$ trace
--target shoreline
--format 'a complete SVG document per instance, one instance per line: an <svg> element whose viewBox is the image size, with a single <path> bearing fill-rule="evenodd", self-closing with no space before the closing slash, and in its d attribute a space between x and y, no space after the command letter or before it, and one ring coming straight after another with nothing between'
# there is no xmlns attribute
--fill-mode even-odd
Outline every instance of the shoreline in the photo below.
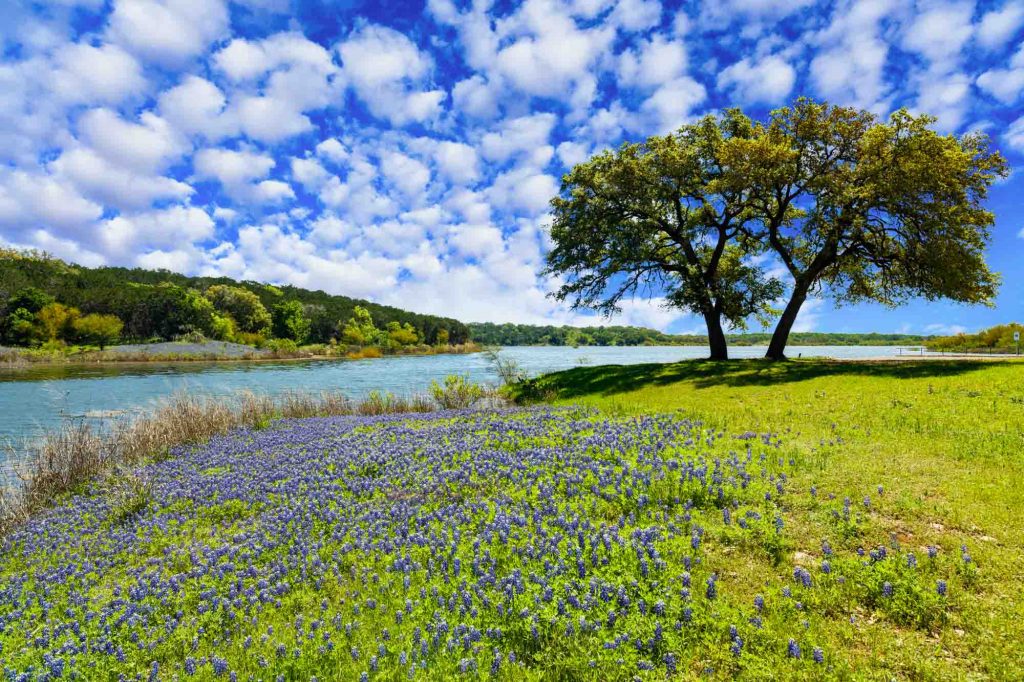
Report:
<svg viewBox="0 0 1024 682"><path fill-rule="evenodd" d="M124 359L116 358L117 352L101 351L88 351L92 353L110 353L100 359L92 359L73 356L62 356L58 358L47 358L27 359L23 356L4 360L0 354L0 371L14 371L39 367L67 367L72 368L106 366L139 365L153 366L164 365L211 363L261 363L307 361L348 361L371 360L394 357L412 357L438 355L466 355L482 352L483 346L462 346L451 346L449 350L432 350L425 352L384 353L378 356L350 357L346 354L332 355L315 354L311 355L292 355L278 356L271 351L265 354L223 355L212 354L207 356L187 353L162 355L155 353L148 359L144 357L145 353L137 354L124 353Z"/></svg>

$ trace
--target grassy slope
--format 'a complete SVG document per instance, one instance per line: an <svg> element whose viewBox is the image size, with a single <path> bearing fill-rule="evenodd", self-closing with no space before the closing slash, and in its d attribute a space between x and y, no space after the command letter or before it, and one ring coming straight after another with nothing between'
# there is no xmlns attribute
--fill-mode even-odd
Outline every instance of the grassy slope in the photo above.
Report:
<svg viewBox="0 0 1024 682"><path fill-rule="evenodd" d="M614 414L680 410L730 432L773 430L810 455L792 487L806 491L816 484L820 500L829 492L858 502L870 493L874 505L860 536L847 539L846 547L872 547L897 537L903 547L922 555L930 543L955 554L965 542L980 569L977 584L957 600L947 626L932 634L898 627L875 615L853 624L836 619L833 644L845 649L854 668L871 677L1024 679L1024 518L1024 363L927 362L894 364L794 362L780 365L747 360L723 365L697 361L666 365L585 367L541 377L533 388L556 401L595 405ZM844 544L827 516L816 512L818 504L807 492L797 499L789 528L795 539L795 549L819 560L821 538ZM786 580L794 565L788 560L775 568L753 561L745 577L754 593L766 570ZM877 496L877 485L884 485L884 495Z"/></svg>

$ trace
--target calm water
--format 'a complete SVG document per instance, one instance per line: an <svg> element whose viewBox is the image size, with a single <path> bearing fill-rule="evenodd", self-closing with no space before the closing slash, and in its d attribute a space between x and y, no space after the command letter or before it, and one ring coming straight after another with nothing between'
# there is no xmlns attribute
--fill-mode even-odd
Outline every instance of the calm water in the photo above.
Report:
<svg viewBox="0 0 1024 682"><path fill-rule="evenodd" d="M482 354L399 357L357 361L321 361L248 364L238 363L183 363L171 365L110 365L91 367L38 367L21 370L0 370L0 443L20 443L46 429L59 425L63 419L84 419L100 421L111 416L140 414L151 408L154 403L177 392L218 396L245 390L273 394L295 391L338 391L355 398L376 389L401 394L425 391L431 381L453 373L467 374L477 382L495 381ZM504 349L504 354L517 360L530 375L586 364L633 364L649 362L666 362L707 356L706 347L592 347L579 349L556 347L518 347ZM900 350L889 347L790 347L789 356L851 358L896 355ZM762 357L765 347L738 347L729 349L733 357Z"/></svg>

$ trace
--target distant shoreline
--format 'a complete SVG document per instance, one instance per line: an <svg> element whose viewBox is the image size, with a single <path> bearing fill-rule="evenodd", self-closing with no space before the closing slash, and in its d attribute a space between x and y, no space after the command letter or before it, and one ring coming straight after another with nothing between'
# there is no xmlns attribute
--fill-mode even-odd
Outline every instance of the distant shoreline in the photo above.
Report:
<svg viewBox="0 0 1024 682"><path fill-rule="evenodd" d="M425 356L443 354L469 354L482 351L482 347L475 344L441 347L430 347L393 353L368 354L360 355L358 350L354 355L340 350L337 354L305 353L301 348L295 351L271 351L231 344L231 352L217 352L189 351L151 352L146 348L121 351L117 347L69 355L52 354L44 355L33 349L10 347L0 347L0 370L14 370L45 366L85 367L111 365L145 365L149 366L202 363L263 363L305 361L350 361L408 356ZM164 347L171 346L174 342L155 344L138 344L138 346ZM193 347L198 344L180 344Z"/></svg>

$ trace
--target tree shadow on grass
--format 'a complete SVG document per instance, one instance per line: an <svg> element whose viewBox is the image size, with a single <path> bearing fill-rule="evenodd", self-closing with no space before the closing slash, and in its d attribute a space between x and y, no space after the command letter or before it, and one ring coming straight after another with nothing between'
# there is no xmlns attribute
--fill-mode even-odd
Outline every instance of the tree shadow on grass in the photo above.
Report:
<svg viewBox="0 0 1024 682"><path fill-rule="evenodd" d="M760 386L768 386L799 382L821 377L844 376L903 378L907 379L952 376L976 371L990 366L1011 364L1010 362L957 360L887 361L800 361L774 362L762 360L736 360L717 362L705 360L691 360L666 364L610 365L576 368L544 376L534 381L531 390L541 393L556 391L559 398L572 398L590 395L608 395L632 391L647 387L665 386L689 381L695 388Z"/></svg>

